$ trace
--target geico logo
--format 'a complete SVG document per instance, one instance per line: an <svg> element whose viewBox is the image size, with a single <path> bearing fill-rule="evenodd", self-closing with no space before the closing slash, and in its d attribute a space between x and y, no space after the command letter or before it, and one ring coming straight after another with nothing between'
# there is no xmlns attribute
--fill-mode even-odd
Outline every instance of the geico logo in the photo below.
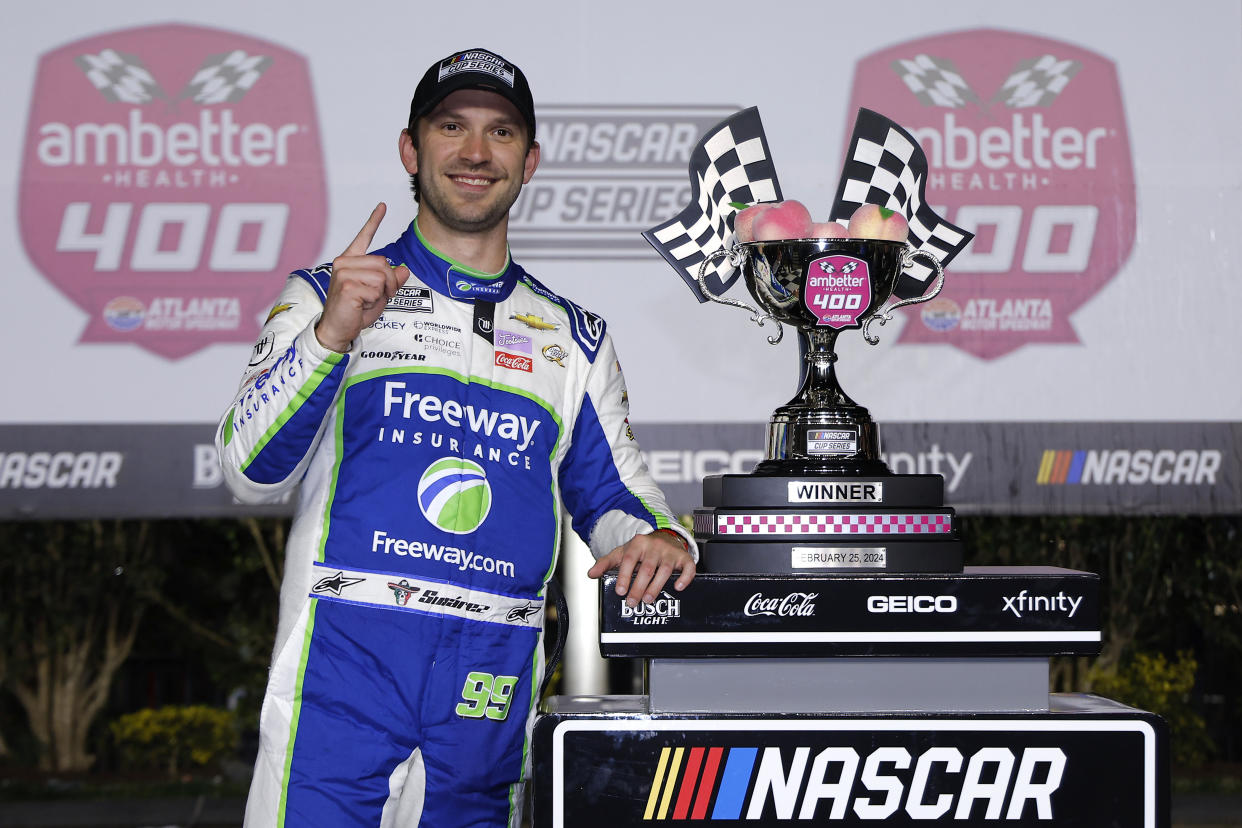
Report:
<svg viewBox="0 0 1242 828"><path fill-rule="evenodd" d="M1056 747L1028 747L1015 750L1008 747L982 747L965 758L957 747L933 746L914 759L906 748L889 746L872 749L863 760L853 746L831 746L811 756L812 747L796 747L788 762L779 747L764 747L760 759L757 748L712 748L728 754L719 764L724 767L719 786L712 790L716 779L707 780L698 796L715 801L707 812L716 820L763 819L773 812L778 820L848 819L881 820L893 817L901 808L907 818L919 821L940 819L952 812L952 819L1020 820L1033 817L1043 820L1053 819L1053 796L1060 787L1066 763L1065 751ZM697 779L679 779L680 773L662 774L668 762L663 760L654 780L653 803L659 789L679 783L693 792ZM675 751L680 753L684 748L663 748L662 760ZM699 763L691 763L697 775Z"/></svg>
<svg viewBox="0 0 1242 828"><path fill-rule="evenodd" d="M60 452L19 452L0 453L0 488L27 489L48 488L52 489L71 488L114 488L123 463L123 453L114 451Z"/></svg>
<svg viewBox="0 0 1242 828"><path fill-rule="evenodd" d="M1064 126L1053 129L1045 126L1042 113L1033 113L1029 125L1023 113L1013 113L1008 129L998 126L987 127L977 133L968 127L958 126L953 113L945 113L942 130L932 126L913 129L912 134L925 150L933 168L966 169L979 164L989 169L999 169L1012 165L1020 169L1093 169L1097 167L1100 140L1107 136L1108 130L1103 127L1090 128L1085 134L1074 126Z"/></svg>
<svg viewBox="0 0 1242 828"><path fill-rule="evenodd" d="M871 595L867 601L867 607L870 613L952 613L956 612L958 605L956 597L951 595L932 596L928 595Z"/></svg>
<svg viewBox="0 0 1242 828"><path fill-rule="evenodd" d="M673 450L645 451L642 455L655 482L662 484L687 483L698 483L707 475L727 473L738 474L748 473L765 456L762 450L745 449L736 451L718 450L685 451Z"/></svg>
<svg viewBox="0 0 1242 828"><path fill-rule="evenodd" d="M134 108L129 111L128 123L81 123L70 125L58 122L44 123L39 130L41 137L36 149L38 159L47 166L118 165L153 166L166 163L181 167L199 164L210 166L265 166L273 163L278 166L287 165L289 138L300 130L299 124L287 123L275 128L263 123L237 124L230 109L215 111L205 107L199 110L199 123L179 122L166 127L142 121L142 109Z"/></svg>
<svg viewBox="0 0 1242 828"><path fill-rule="evenodd" d="M398 351L362 351L359 355L360 358L364 358L385 359L397 361L425 361L427 357L422 354L416 354Z"/></svg>
<svg viewBox="0 0 1242 828"><path fill-rule="evenodd" d="M398 381L387 381L384 386L383 417L396 416L409 420L415 416L427 422L438 422L442 420L454 427L467 427L472 431L490 436L494 433L501 438L515 441L517 450L522 452L529 446L540 424L539 420L531 420L526 417L462 404L454 400L443 400L436 396L404 391L406 383Z"/></svg>

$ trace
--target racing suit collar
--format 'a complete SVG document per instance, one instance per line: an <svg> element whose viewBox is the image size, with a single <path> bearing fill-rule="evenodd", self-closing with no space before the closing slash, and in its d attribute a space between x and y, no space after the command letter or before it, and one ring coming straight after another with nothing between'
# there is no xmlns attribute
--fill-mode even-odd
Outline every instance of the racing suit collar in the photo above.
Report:
<svg viewBox="0 0 1242 828"><path fill-rule="evenodd" d="M524 272L513 260L507 248L505 267L497 273L484 273L447 257L428 243L419 231L416 218L393 246L394 252L388 256L397 264L405 264L413 274L434 290L452 298L466 301L476 299L498 302L508 297Z"/></svg>

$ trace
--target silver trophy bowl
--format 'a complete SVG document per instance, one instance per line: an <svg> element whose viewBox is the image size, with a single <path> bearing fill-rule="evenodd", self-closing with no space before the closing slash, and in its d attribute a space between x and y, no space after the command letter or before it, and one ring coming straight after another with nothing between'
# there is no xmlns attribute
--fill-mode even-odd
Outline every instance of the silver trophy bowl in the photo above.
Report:
<svg viewBox="0 0 1242 828"><path fill-rule="evenodd" d="M703 294L712 301L748 310L759 326L770 319L778 323L777 333L767 339L773 345L782 339L781 323L798 329L803 366L801 387L793 399L776 409L768 424L766 458L754 469L757 475L873 475L890 473L881 458L878 429L866 408L849 398L837 380L835 342L841 331L859 328L870 345L880 340L869 331L872 323L886 324L896 308L930 300L941 292L944 271L936 257L897 241L835 238L747 242L711 253L699 268L698 283ZM763 312L743 302L714 294L707 285L706 272L709 264L723 257L740 270L748 290ZM936 273L935 283L923 296L888 303L900 275L922 257Z"/></svg>

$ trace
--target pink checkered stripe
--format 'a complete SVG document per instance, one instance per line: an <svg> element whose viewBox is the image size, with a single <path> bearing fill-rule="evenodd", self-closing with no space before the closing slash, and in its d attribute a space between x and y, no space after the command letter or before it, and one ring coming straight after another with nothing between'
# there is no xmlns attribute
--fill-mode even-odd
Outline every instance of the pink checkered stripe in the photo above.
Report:
<svg viewBox="0 0 1242 828"><path fill-rule="evenodd" d="M945 514L790 514L768 515L717 515L717 533L722 535L811 534L843 535L860 534L912 535L923 534L946 534L952 532L952 516Z"/></svg>

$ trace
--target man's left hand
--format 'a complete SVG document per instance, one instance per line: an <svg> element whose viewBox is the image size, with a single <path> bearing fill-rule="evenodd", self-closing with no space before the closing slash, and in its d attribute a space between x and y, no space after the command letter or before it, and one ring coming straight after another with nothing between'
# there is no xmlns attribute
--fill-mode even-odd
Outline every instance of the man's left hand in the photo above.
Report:
<svg viewBox="0 0 1242 828"><path fill-rule="evenodd" d="M694 559L679 539L670 536L663 531L639 535L597 560L587 574L594 579L615 568L619 570L616 588L617 595L626 596L627 605L634 608L640 599L646 603L653 603L674 571L681 571L674 585L675 590L681 591L693 580L696 571Z"/></svg>

